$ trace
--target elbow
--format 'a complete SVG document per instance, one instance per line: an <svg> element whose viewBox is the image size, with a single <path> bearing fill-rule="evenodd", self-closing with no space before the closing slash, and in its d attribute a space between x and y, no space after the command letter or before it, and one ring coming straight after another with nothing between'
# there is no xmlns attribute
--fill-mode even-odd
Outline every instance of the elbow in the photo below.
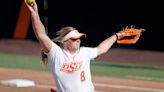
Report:
<svg viewBox="0 0 164 92"><path fill-rule="evenodd" d="M108 52L108 50L104 50L100 53L103 54L104 54Z"/></svg>
<svg viewBox="0 0 164 92"><path fill-rule="evenodd" d="M36 36L38 40L42 40L46 38L47 35L45 34L40 34L36 35Z"/></svg>
<svg viewBox="0 0 164 92"><path fill-rule="evenodd" d="M108 50L103 48L98 48L98 55L104 54L108 52Z"/></svg>

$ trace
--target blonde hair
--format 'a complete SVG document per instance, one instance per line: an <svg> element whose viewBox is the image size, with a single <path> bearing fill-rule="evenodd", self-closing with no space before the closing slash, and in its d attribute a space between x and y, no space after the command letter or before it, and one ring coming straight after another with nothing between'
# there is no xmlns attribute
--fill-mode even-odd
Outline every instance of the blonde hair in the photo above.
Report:
<svg viewBox="0 0 164 92"><path fill-rule="evenodd" d="M53 39L51 39L55 42L63 43L62 42L62 40L65 35L74 30L77 30L75 28L70 26L65 26L67 27L64 27L58 31L57 30L56 35L58 36ZM48 61L47 59L47 55L45 54L43 49L41 49L41 61L40 62L45 65L47 65ZM61 44L60 43L60 45L61 45Z"/></svg>
<svg viewBox="0 0 164 92"><path fill-rule="evenodd" d="M45 54L43 49L41 49L41 59L40 63L44 65L47 65L48 61L47 59L48 59L46 54Z"/></svg>
<svg viewBox="0 0 164 92"><path fill-rule="evenodd" d="M73 27L69 26L65 27L64 27L60 30L56 32L57 37L56 37L52 40L55 42L59 42L60 44L62 40L65 35L74 30L77 30Z"/></svg>

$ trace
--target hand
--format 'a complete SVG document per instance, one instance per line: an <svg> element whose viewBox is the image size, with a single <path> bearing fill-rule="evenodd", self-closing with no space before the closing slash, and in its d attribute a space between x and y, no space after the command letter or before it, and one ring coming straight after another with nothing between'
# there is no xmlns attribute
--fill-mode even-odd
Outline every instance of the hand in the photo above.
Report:
<svg viewBox="0 0 164 92"><path fill-rule="evenodd" d="M117 40L121 38L122 38L122 32L121 31L116 33L117 39Z"/></svg>
<svg viewBox="0 0 164 92"><path fill-rule="evenodd" d="M24 0L24 2L28 8L31 13L31 14L36 15L38 15L38 8L35 0L32 1L34 2L30 5L28 4L26 0Z"/></svg>

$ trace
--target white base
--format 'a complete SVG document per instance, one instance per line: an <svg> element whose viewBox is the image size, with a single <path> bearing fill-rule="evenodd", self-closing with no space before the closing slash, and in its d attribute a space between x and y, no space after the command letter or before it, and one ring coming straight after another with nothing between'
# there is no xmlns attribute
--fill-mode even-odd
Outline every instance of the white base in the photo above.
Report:
<svg viewBox="0 0 164 92"><path fill-rule="evenodd" d="M0 82L0 84L9 86L20 87L26 87L35 86L35 85L34 81L22 79L12 79L10 80L5 80Z"/></svg>

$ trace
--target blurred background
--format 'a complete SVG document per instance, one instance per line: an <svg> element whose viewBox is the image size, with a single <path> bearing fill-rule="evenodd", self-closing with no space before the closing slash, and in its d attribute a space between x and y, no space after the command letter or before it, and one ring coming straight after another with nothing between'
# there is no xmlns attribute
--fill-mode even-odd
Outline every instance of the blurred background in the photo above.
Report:
<svg viewBox="0 0 164 92"><path fill-rule="evenodd" d="M81 32L87 33L87 37L82 44L86 46L97 46L100 42L114 33L118 31L127 26L134 25L138 28L142 28L146 29L146 30L141 37L138 43L131 45L120 46L116 43L113 47L132 48L150 50L164 51L164 43L163 45L164 35L163 26L164 16L163 12L164 10L162 0L151 1L143 0L122 0L124 1L116 0L112 0L108 1L102 0L57 0L36 0L38 4L40 16L45 26L48 30L48 34L50 38L55 38L55 32L61 28L65 26L72 26L76 28ZM21 32L17 32L18 22L20 14L22 3L23 0L2 0L1 3L1 13L0 17L1 26L0 39L4 38L15 39L27 39L37 41L32 29L31 24L29 24L26 32L25 32L23 37L21 37L22 33ZM25 17L26 21L22 19L19 24L24 23L29 20L26 19L27 13L22 13Z"/></svg>

